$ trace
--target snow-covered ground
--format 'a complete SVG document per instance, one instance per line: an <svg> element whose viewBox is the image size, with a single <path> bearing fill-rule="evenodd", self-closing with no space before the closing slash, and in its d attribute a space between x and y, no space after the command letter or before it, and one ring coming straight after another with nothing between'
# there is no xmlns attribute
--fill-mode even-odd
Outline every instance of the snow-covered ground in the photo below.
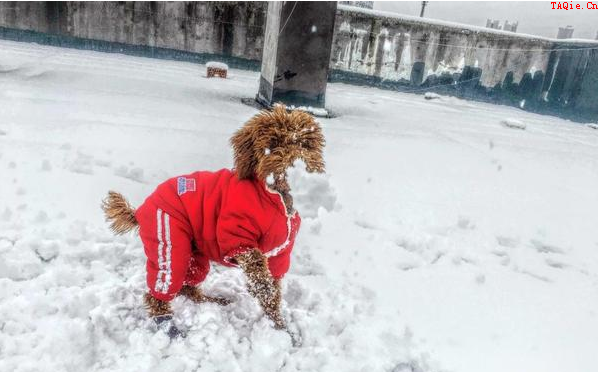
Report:
<svg viewBox="0 0 598 372"><path fill-rule="evenodd" d="M429 101L420 96L339 84L328 85L327 106L338 117L321 120L327 139L327 177L299 179L297 202L305 218L284 285L285 314L292 328L303 337L302 347L293 347L287 333L274 330L245 290L242 275L236 270L215 267L204 286L206 292L229 296L235 303L225 307L175 300L176 320L190 335L171 344L163 334L154 332L141 304L145 281L143 249L135 235L115 238L108 230L98 205L109 189L121 191L137 206L165 178L195 170L232 166L228 137L257 110L239 101L256 95L259 74L231 69L228 80L204 78L206 66L46 47L2 41L0 45L0 371L200 371L590 372L598 369L598 131L589 127L514 109L441 97ZM506 117L524 123L524 130L501 125Z"/></svg>

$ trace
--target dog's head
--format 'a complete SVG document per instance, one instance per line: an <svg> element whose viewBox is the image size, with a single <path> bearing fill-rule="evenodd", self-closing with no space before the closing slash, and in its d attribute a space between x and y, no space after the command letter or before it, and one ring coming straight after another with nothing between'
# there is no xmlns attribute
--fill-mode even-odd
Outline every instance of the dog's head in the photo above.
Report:
<svg viewBox="0 0 598 372"><path fill-rule="evenodd" d="M277 104L271 111L264 110L252 118L240 129L233 136L230 141L234 151L235 168L240 179L247 179L255 176L261 180L265 180L271 174L275 177L281 177L285 175L286 170L294 164L295 160L300 159L304 161L308 172L324 173L323 147L325 143L320 125L315 121L312 115L301 111L294 111L288 112L285 106Z"/></svg>

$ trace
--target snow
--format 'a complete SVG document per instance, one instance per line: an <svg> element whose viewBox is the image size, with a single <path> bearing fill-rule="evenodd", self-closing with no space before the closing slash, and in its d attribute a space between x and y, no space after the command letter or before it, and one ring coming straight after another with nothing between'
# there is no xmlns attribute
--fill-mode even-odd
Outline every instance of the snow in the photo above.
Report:
<svg viewBox="0 0 598 372"><path fill-rule="evenodd" d="M224 63L220 62L211 61L206 63L206 67L209 68L214 68L223 70L228 71L228 65Z"/></svg>
<svg viewBox="0 0 598 372"><path fill-rule="evenodd" d="M196 170L217 169L233 165L228 139L257 109L241 103L241 98L256 96L258 73L236 70L233 79L214 81L197 75L197 65L0 41L0 51L0 267L0 371L323 371L586 372L598 369L598 270L596 222L598 179L598 131L581 125L508 107L469 102L450 97L427 101L416 95L338 84L328 84L326 102L336 118L319 118L327 140L325 176L306 174L299 168L289 171L303 223L293 254L291 270L284 281L284 314L292 330L302 337L302 347L292 347L289 335L275 330L245 289L242 274L236 269L215 267L203 287L207 293L232 298L233 304L223 307L207 303L198 306L179 298L174 301L175 320L189 336L171 343L146 317L142 304L145 280L143 248L134 234L115 238L108 229L98 205L109 189L120 191L136 206L164 179ZM497 123L511 117L526 124L526 131L508 130Z"/></svg>
<svg viewBox="0 0 598 372"><path fill-rule="evenodd" d="M329 114L328 110L324 108L317 108L310 106L298 106L290 105L289 107L290 109L304 111L318 117L327 117Z"/></svg>
<svg viewBox="0 0 598 372"><path fill-rule="evenodd" d="M440 99L442 98L442 96L436 93L432 92L427 92L424 94L424 98L427 100Z"/></svg>
<svg viewBox="0 0 598 372"><path fill-rule="evenodd" d="M524 130L526 129L526 125L520 120L512 118L506 118L500 121L500 122L503 126L514 129L519 129Z"/></svg>

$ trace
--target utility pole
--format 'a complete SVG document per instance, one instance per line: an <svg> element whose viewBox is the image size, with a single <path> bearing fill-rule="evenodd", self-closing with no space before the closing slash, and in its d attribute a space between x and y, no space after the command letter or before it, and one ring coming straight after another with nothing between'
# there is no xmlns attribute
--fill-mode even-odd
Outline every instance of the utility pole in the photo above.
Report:
<svg viewBox="0 0 598 372"><path fill-rule="evenodd" d="M428 2L429 1L422 1L421 11L420 13L420 17L424 17L425 8Z"/></svg>

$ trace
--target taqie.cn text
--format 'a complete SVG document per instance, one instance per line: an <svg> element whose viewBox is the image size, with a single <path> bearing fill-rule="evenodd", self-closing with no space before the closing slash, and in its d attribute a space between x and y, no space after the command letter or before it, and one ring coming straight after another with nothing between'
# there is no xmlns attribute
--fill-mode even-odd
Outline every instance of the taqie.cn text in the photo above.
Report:
<svg viewBox="0 0 598 372"><path fill-rule="evenodd" d="M598 10L598 3L594 2L580 3L566 2L562 2L556 1L558 2L550 2L552 9L559 10L579 10L583 9Z"/></svg>

